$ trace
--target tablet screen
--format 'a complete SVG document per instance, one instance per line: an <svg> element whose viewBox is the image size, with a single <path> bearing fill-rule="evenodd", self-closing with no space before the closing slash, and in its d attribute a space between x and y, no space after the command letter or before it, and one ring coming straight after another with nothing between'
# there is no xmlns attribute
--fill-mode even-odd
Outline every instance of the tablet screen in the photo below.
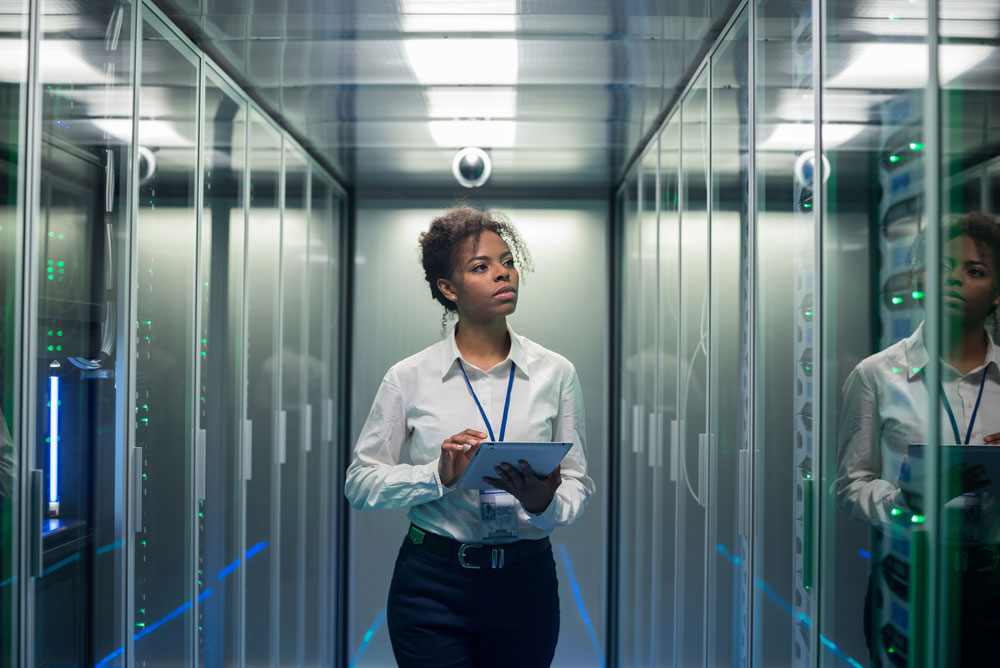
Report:
<svg viewBox="0 0 1000 668"><path fill-rule="evenodd" d="M571 447L573 443L553 442L506 442L481 442L455 487L461 489L493 489L492 485L482 481L483 477L498 478L495 467L505 462L517 468L519 460L526 460L537 476L546 477L554 471Z"/></svg>

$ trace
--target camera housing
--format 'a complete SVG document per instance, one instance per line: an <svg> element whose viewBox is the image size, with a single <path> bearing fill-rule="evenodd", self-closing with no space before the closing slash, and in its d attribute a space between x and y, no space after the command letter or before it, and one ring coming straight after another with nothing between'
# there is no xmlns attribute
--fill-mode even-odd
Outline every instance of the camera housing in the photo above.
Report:
<svg viewBox="0 0 1000 668"><path fill-rule="evenodd" d="M484 185L490 177L492 172L492 166L490 157L486 151L477 147L466 147L457 152L452 163L452 173L460 185L467 188L475 188Z"/></svg>

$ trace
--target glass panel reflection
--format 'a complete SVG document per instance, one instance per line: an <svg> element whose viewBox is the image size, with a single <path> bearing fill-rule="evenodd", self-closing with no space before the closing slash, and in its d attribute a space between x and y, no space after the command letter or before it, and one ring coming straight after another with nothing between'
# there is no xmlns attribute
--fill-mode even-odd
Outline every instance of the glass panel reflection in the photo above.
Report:
<svg viewBox="0 0 1000 668"><path fill-rule="evenodd" d="M658 369L657 408L658 447L653 462L655 470L651 497L652 509L652 614L651 625L652 643L650 661L652 665L668 665L674 657L674 612L676 549L676 500L677 464L675 455L677 446L679 357L678 352L680 268L680 228L678 210L678 197L680 154L679 114L674 114L660 134L659 143L660 174L658 271L659 279L657 310L657 336L658 346L656 364Z"/></svg>
<svg viewBox="0 0 1000 668"><path fill-rule="evenodd" d="M708 542L708 665L740 665L747 643L744 611L748 601L746 589L747 527L739 522L747 501L741 495L749 461L748 376L748 344L749 296L743 291L749 280L747 193L749 189L748 116L749 112L748 67L749 46L746 16L742 16L731 29L712 58L711 121L712 168L710 335L710 409L709 474L710 484Z"/></svg>
<svg viewBox="0 0 1000 668"><path fill-rule="evenodd" d="M139 96L139 157L138 218L136 226L137 268L135 399L135 445L142 451L142 512L135 550L135 663L186 663L193 657L193 595L197 581L194 554L196 508L194 504L195 344L196 195L198 70L196 56L155 17L143 21L141 90Z"/></svg>
<svg viewBox="0 0 1000 668"><path fill-rule="evenodd" d="M244 462L249 477L246 485L245 620L245 656L247 665L274 665L277 661L278 594L279 574L278 522L280 517L280 469L278 465L279 428L283 423L279 412L280 370L278 366L279 274L281 227L279 200L281 137L258 113L252 112L250 128L250 159L249 224L247 234L247 407L250 462Z"/></svg>
<svg viewBox="0 0 1000 668"><path fill-rule="evenodd" d="M199 609L199 657L205 668L239 665L241 652L242 602L242 571L239 567L244 549L242 530L243 473L242 440L243 430L242 391L244 380L243 336L245 223L246 103L210 72L206 73L204 136L204 194L200 254L201 277L199 429L204 432L204 498L199 501L199 597L205 596Z"/></svg>
<svg viewBox="0 0 1000 668"><path fill-rule="evenodd" d="M127 291L129 158L131 152L132 48L132 12L127 4L94 1L67 19L62 3L40 3L39 81L41 113L37 275L30 278L38 282L36 386L33 468L44 471L44 508L30 509L30 525L43 514L41 573L33 583L35 665L93 665L118 654L124 644L123 535L123 434L125 395L125 357L122 334ZM2 235L5 239L10 231L5 223Z"/></svg>
<svg viewBox="0 0 1000 668"><path fill-rule="evenodd" d="M285 147L285 196L282 214L281 265L282 283L281 403L286 422L285 447L279 447L279 461L281 472L281 516L280 651L282 665L301 665L304 649L305 613L305 561L307 494L306 479L308 456L312 447L311 432L308 428L314 406L309 402L307 373L313 362L308 357L308 324L309 286L306 279L307 255L309 249L307 200L309 183L309 169L304 155L297 149Z"/></svg>
<svg viewBox="0 0 1000 668"><path fill-rule="evenodd" d="M702 665L704 638L706 535L706 505L708 501L708 438L707 405L709 240L708 235L708 73L706 68L697 78L681 106L681 282L679 424L677 507L677 555L674 617L677 628L674 664L679 665Z"/></svg>

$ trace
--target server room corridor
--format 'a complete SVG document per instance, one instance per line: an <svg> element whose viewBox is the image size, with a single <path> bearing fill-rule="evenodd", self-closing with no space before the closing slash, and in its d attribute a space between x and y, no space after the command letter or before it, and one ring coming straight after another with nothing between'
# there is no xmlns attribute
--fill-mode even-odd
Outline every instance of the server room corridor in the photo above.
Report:
<svg viewBox="0 0 1000 668"><path fill-rule="evenodd" d="M557 667L922 668L994 665L1000 622L1000 74L1000 3L986 0L1 0L0 5L0 599L0 668L286 668L395 666L387 599L400 545L427 550L404 509L370 510L346 482L358 440L390 366L452 336L455 321L430 294L417 244L433 220L457 203L504 212L530 249L535 271L522 273L511 330L572 362L585 416L575 440L595 489L580 518L548 535L559 587ZM398 463L425 465L410 423L403 425ZM511 573L496 550L477 578ZM487 604L469 626L507 625ZM523 528L547 526L522 504L513 506ZM448 566L465 574L468 544ZM542 441L561 440L554 419Z"/></svg>

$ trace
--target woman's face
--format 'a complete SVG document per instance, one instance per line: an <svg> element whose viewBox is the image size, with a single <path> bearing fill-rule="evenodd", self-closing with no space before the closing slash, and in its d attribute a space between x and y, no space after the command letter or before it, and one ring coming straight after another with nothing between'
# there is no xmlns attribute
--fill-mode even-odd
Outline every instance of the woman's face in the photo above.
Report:
<svg viewBox="0 0 1000 668"><path fill-rule="evenodd" d="M518 292L518 274L511 251L499 235L491 231L484 231L478 240L474 237L469 237L459 247L456 265L451 280L439 279L438 285L443 294L457 304L460 316L482 319L509 315L515 311Z"/></svg>
<svg viewBox="0 0 1000 668"><path fill-rule="evenodd" d="M1000 276L991 250L984 244L979 243L967 236L963 235L948 241L944 248L942 275L942 295L944 307L947 313L969 323L984 323L991 309L1000 298Z"/></svg>

